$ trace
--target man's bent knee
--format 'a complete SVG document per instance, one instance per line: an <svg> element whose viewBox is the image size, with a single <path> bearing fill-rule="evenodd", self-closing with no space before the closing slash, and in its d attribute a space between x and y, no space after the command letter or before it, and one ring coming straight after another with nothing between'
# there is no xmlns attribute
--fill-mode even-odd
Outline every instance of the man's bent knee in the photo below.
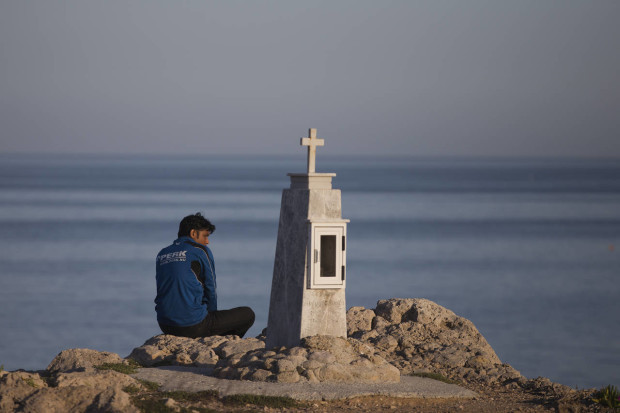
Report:
<svg viewBox="0 0 620 413"><path fill-rule="evenodd" d="M243 337L247 331L251 328L254 323L255 319L255 312L249 307L245 306L243 307L239 307L235 310L237 310L238 320L241 321L242 325L236 333L239 337Z"/></svg>
<svg viewBox="0 0 620 413"><path fill-rule="evenodd" d="M241 314L244 314L245 318L253 324L255 320L255 314L253 310L249 307L245 306L243 307L238 307L244 312Z"/></svg>

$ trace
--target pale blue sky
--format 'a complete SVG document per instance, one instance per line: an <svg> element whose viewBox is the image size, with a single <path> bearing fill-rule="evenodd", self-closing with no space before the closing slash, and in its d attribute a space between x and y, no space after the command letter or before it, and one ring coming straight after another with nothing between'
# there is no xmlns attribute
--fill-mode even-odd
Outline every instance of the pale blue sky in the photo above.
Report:
<svg viewBox="0 0 620 413"><path fill-rule="evenodd" d="M298 152L299 137L315 126L328 145L319 151L329 154L369 154L431 156L620 156L620 1L521 0L517 1L293 1L69 0L1 0L0 9L0 152L175 154L211 155L225 153L288 154Z"/></svg>

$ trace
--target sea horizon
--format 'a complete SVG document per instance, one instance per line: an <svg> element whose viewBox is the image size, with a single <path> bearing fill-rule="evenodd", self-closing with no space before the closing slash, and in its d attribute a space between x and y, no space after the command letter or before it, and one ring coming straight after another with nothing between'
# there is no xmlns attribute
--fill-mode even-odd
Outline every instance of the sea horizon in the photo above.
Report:
<svg viewBox="0 0 620 413"><path fill-rule="evenodd" d="M338 156L318 155L318 172L335 172L334 187L342 190L342 216L349 219L347 308L360 305L372 309L378 300L392 298L427 298L474 322L501 358L528 377L544 376L569 386L596 387L613 382L620 365L620 334L607 326L620 323L618 270L620 266L620 159L560 158ZM201 211L213 218L217 228L211 244L216 258L221 308L250 304L257 313L257 321L249 335L257 335L266 325L281 193L288 185L287 173L305 170L305 153L294 155L191 156L80 154L0 154L0 224L3 249L0 255L0 328L11 338L0 343L0 362L7 369L43 369L61 349L85 346L126 355L158 331L154 309L154 255L175 238L178 221L185 214Z"/></svg>

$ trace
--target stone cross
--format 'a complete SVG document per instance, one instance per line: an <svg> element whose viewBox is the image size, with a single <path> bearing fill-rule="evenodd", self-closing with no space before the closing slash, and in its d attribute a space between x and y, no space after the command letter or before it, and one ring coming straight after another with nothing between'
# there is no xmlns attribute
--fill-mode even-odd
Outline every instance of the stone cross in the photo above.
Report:
<svg viewBox="0 0 620 413"><path fill-rule="evenodd" d="M304 138L301 138L300 145L304 146L308 146L308 157L307 163L308 173L315 173L315 164L316 150L316 146L324 146L324 139L316 139L316 128L310 128L308 133L308 137Z"/></svg>

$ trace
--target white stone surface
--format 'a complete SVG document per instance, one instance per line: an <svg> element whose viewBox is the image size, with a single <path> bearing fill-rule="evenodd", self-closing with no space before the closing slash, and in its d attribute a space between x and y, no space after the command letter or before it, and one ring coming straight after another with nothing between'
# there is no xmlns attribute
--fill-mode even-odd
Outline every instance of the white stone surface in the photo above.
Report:
<svg viewBox="0 0 620 413"><path fill-rule="evenodd" d="M324 139L316 139L316 134L317 130L314 128L309 128L308 138L301 138L299 143L303 146L308 146L307 170L308 174L315 173L316 146L324 146Z"/></svg>
<svg viewBox="0 0 620 413"><path fill-rule="evenodd" d="M318 173L292 173L286 174L291 177L291 182L290 189L332 189L332 178L337 175L334 173Z"/></svg>
<svg viewBox="0 0 620 413"><path fill-rule="evenodd" d="M314 145L322 146L322 140L316 139L316 129L310 129L307 143L309 147L308 174L290 173L291 187L283 190L271 293L266 342L266 348L283 346L290 347L298 346L301 338L318 334L342 337L346 337L346 307L344 286L325 289L310 289L308 257L311 240L311 223L315 221L346 223L341 216L341 192L337 189L332 189L331 182L336 173L314 173Z"/></svg>
<svg viewBox="0 0 620 413"><path fill-rule="evenodd" d="M346 311L345 288L339 288L337 289L305 289L303 297L300 338L316 335L328 335L346 338Z"/></svg>

